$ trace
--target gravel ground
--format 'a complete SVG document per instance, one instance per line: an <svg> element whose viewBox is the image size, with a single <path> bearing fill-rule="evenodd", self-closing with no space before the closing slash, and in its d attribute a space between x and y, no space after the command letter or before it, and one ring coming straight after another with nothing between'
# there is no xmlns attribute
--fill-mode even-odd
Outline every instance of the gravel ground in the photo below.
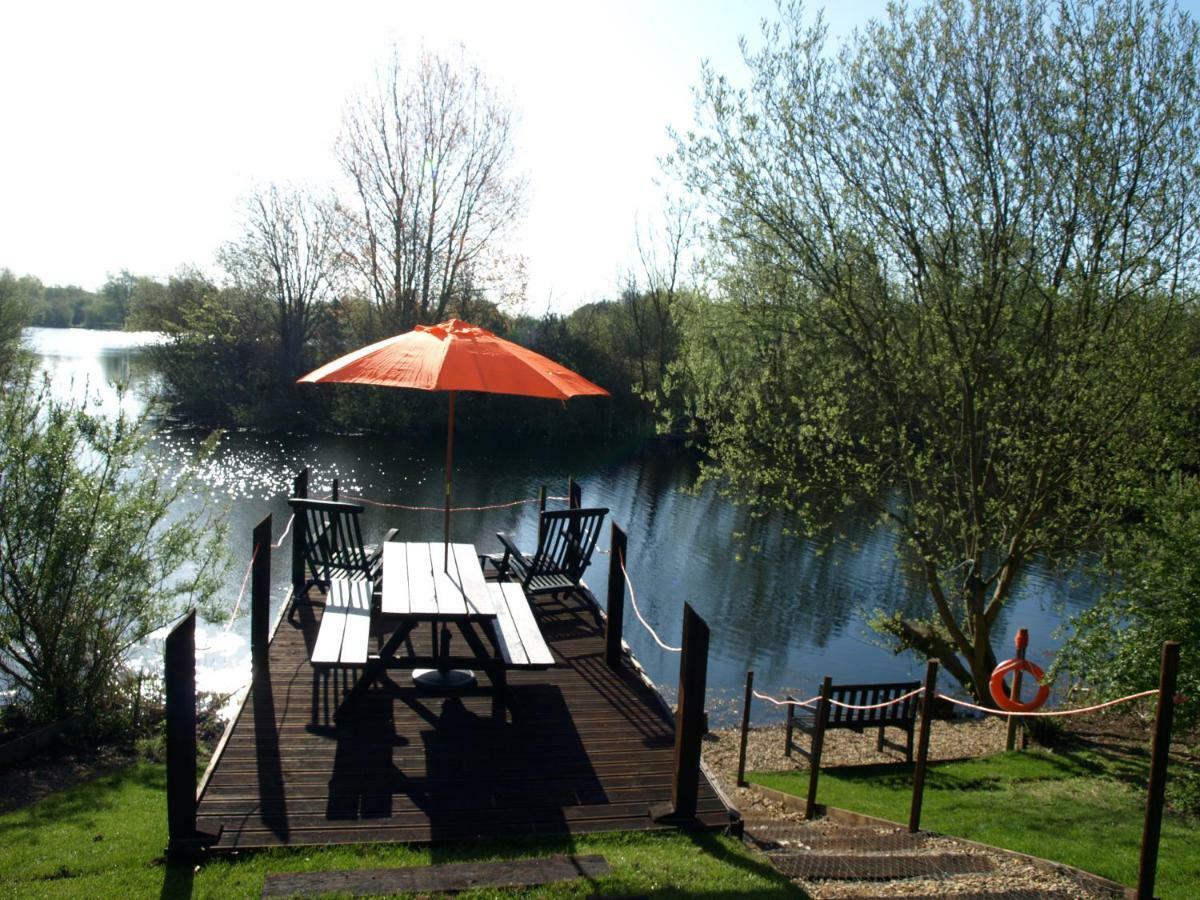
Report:
<svg viewBox="0 0 1200 900"><path fill-rule="evenodd" d="M939 836L912 853L960 853L988 855L996 867L993 872L957 875L943 879L906 879L887 882L803 881L796 882L814 898L932 895L987 890L1027 890L1032 898L1051 891L1078 898L1109 898L1115 895L1082 885L1056 867L1037 865L1005 853L988 851ZM752 788L739 788L735 785L740 733L736 728L712 731L704 740L704 761L745 818L800 822L803 816L789 811ZM973 758L1005 749L1006 726L1002 720L989 718L980 720L937 721L930 733L930 760ZM863 734L840 730L826 732L822 765L837 766L904 761L904 734L889 728L883 753L876 752L875 732ZM797 752L785 757L783 725L751 729L747 747L747 771L787 771L807 768L807 759ZM810 738L797 732L795 742L807 749ZM819 821L807 827L821 828Z"/></svg>

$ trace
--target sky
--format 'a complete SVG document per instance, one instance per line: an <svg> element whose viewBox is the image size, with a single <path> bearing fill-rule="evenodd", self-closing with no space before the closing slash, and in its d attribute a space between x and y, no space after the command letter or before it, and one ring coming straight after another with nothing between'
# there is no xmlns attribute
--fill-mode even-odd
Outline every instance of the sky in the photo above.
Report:
<svg viewBox="0 0 1200 900"><path fill-rule="evenodd" d="M656 221L666 186L659 160L672 149L667 127L688 128L703 59L730 76L743 73L738 37L757 38L761 20L777 18L775 0L593 0L589 2L346 0L336 3L208 0L204 3L42 2L0 4L0 268L94 290L119 269L162 278L188 264L219 276L214 257L220 245L238 236L246 195L270 182L325 188L340 178L333 148L348 98L364 90L394 45L410 57L423 48L446 53L460 45L511 103L517 119L516 160L530 184L528 211L513 236L513 248L527 257L529 312L562 311L615 294L624 272L636 266L635 232ZM826 7L826 19L835 38L883 13L884 0L844 0Z"/></svg>

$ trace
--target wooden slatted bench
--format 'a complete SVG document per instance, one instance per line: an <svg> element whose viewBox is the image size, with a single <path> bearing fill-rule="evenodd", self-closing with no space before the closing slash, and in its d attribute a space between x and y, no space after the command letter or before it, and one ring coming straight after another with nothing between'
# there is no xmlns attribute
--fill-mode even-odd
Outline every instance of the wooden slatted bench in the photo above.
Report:
<svg viewBox="0 0 1200 900"><path fill-rule="evenodd" d="M311 656L312 665L318 667L360 667L366 665L371 628L373 581L361 575L331 576L325 604Z"/></svg>
<svg viewBox="0 0 1200 900"><path fill-rule="evenodd" d="M862 733L869 728L878 728L877 750L882 752L886 727L902 728L906 734L906 759L912 761L915 723L920 700L918 695L895 704L868 710L851 710L831 704L825 705L826 712L823 723L818 712L811 716L797 715L795 706L788 705L785 733L785 754L790 756L793 748L793 730L798 729L811 735L814 748L819 746L818 733L830 729L847 729ZM867 706L886 702L905 695L921 687L921 681L886 683L834 685L826 677L821 693L838 702L852 705Z"/></svg>
<svg viewBox="0 0 1200 900"><path fill-rule="evenodd" d="M508 582L489 582L488 590L496 611L495 634L506 666L512 668L545 668L554 665L554 658L538 626L527 598L520 584Z"/></svg>

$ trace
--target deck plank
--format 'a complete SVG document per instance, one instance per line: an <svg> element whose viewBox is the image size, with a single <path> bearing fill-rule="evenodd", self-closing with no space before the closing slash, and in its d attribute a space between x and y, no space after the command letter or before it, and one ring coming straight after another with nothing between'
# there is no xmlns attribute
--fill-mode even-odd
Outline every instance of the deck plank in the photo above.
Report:
<svg viewBox="0 0 1200 900"><path fill-rule="evenodd" d="M413 687L407 671L393 670L349 703L346 697L360 673L356 670L313 670L308 655L324 614L323 597L314 590L283 619L270 644L269 660L219 756L198 807L198 826L221 834L216 850L379 841L429 843L513 836L571 835L597 831L659 829L648 808L670 799L674 729L655 696L628 665L615 673L603 663L603 629L590 596L574 595L562 603L538 597L536 619L557 663L542 671L510 670L502 717L494 710L490 683L482 672L478 690L458 696L429 695ZM698 819L706 827L724 828L730 816L707 781L700 785ZM405 576L428 579L428 599L433 601L434 564L428 549ZM423 631L412 634L414 648L426 653L429 636ZM462 637L455 631L454 645L462 649Z"/></svg>

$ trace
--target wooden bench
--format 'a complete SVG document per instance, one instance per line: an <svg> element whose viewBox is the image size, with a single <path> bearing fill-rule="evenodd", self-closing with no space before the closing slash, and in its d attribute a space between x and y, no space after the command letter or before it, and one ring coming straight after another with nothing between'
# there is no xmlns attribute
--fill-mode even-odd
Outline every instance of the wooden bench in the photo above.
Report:
<svg viewBox="0 0 1200 900"><path fill-rule="evenodd" d="M869 710L852 710L831 704L819 703L816 712L810 717L796 714L794 705L788 705L785 733L785 755L790 756L793 748L793 730L798 729L812 736L813 756L819 757L822 731L830 729L847 729L862 733L869 728L878 728L877 749L882 752L886 728L890 726L902 729L906 734L906 759L912 761L915 724L920 701L920 696L913 696L899 703ZM822 694L832 700L850 705L869 706L894 700L922 687L920 682L833 685L830 678L826 678L822 686ZM818 758L813 760L812 766L820 765Z"/></svg>
<svg viewBox="0 0 1200 900"><path fill-rule="evenodd" d="M496 611L495 633L505 665L510 668L545 668L554 665L553 656L538 626L527 598L519 583L488 582L488 590Z"/></svg>
<svg viewBox="0 0 1200 900"><path fill-rule="evenodd" d="M366 666L371 628L373 581L362 575L331 575L326 601L311 655L311 664L316 667L361 667Z"/></svg>

